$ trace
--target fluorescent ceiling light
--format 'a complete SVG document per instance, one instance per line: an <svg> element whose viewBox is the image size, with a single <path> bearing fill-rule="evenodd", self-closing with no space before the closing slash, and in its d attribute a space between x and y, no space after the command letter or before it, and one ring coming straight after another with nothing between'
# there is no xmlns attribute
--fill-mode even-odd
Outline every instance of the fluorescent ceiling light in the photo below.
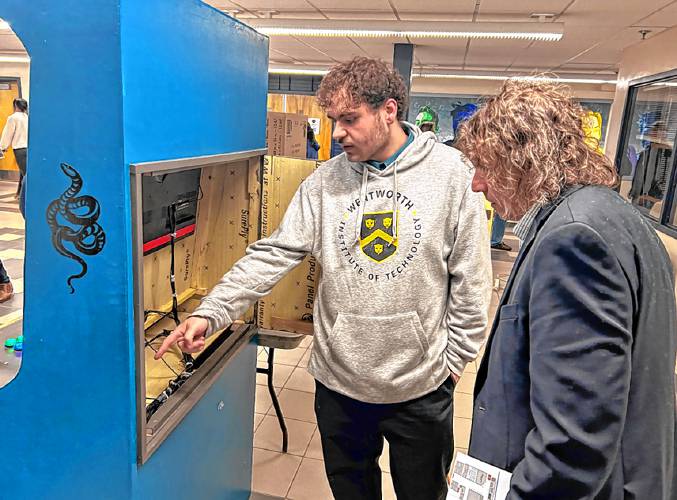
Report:
<svg viewBox="0 0 677 500"><path fill-rule="evenodd" d="M440 22L355 20L351 21L333 20L256 19L246 21L260 32L269 36L383 38L473 38L496 39L513 39L543 41L560 41L563 36L564 23L549 23L529 22L525 23L497 22Z"/></svg>
<svg viewBox="0 0 677 500"><path fill-rule="evenodd" d="M510 79L559 83L596 84L603 84L616 85L617 81L613 80L586 78L562 77L564 78L541 76L492 75L460 74L424 73L413 73L412 77L416 78L437 79L453 79L503 81ZM269 68L269 74L288 75L321 76L328 74L328 70L324 69L275 68Z"/></svg>
<svg viewBox="0 0 677 500"><path fill-rule="evenodd" d="M521 76L499 75L475 75L453 74L432 74L414 73L412 76L420 78L441 79L458 79L481 80L485 80L504 81L510 79L525 81L535 81L559 83L599 84L607 84L616 85L617 81L613 80L586 78L570 78L564 77L560 78L555 76L551 77L543 76Z"/></svg>
<svg viewBox="0 0 677 500"><path fill-rule="evenodd" d="M269 74L280 74L293 75L316 76L322 76L327 74L329 70L309 69L285 68L269 68Z"/></svg>

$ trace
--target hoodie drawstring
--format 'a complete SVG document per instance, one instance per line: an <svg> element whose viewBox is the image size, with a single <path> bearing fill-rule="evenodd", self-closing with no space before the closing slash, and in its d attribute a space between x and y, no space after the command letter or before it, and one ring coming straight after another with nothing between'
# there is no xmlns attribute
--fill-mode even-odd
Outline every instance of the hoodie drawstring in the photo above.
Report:
<svg viewBox="0 0 677 500"><path fill-rule="evenodd" d="M359 244L361 233L362 221L365 211L366 197L368 189L368 185L369 171L367 166L363 164L363 174L360 195L360 200L356 224L354 244ZM397 245L398 233L398 214L397 197L398 193L397 160L393 165L393 177L394 181L393 202L392 208L393 212L393 239L387 245L389 248L393 243Z"/></svg>
<svg viewBox="0 0 677 500"><path fill-rule="evenodd" d="M368 167L364 164L363 171L362 184L360 194L360 198L357 221L356 222L356 227L354 244L359 244L361 233L362 220L364 215L364 208L368 185L368 180L369 172Z"/></svg>
<svg viewBox="0 0 677 500"><path fill-rule="evenodd" d="M398 192L397 161L393 164L394 182L393 207L393 240L386 246L390 247L393 243L397 245L398 231L398 211L397 200Z"/></svg>

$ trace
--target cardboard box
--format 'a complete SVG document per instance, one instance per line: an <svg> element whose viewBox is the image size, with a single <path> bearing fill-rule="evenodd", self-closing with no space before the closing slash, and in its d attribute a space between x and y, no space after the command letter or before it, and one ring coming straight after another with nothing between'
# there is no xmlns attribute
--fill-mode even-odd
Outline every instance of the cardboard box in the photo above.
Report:
<svg viewBox="0 0 677 500"><path fill-rule="evenodd" d="M285 118L285 128L284 151L283 156L292 158L307 159L307 134L306 130L308 121L306 115L296 114L288 114Z"/></svg>
<svg viewBox="0 0 677 500"><path fill-rule="evenodd" d="M286 115L285 113L273 112L268 112L267 116L266 135L266 142L268 149L268 154L275 156L282 156L284 152L285 123Z"/></svg>
<svg viewBox="0 0 677 500"><path fill-rule="evenodd" d="M285 113L275 112L268 112L267 118L266 137L269 156L283 156L292 158L305 159L307 150L306 145L306 138L307 116L300 114Z"/></svg>
<svg viewBox="0 0 677 500"><path fill-rule="evenodd" d="M308 257L275 286L272 293L257 303L257 325L262 328L312 334L312 317L316 291L320 276L320 267L314 258ZM264 159L261 198L261 238L266 237L273 233L281 221L291 200L303 180L315 170L320 163L315 161L266 156Z"/></svg>

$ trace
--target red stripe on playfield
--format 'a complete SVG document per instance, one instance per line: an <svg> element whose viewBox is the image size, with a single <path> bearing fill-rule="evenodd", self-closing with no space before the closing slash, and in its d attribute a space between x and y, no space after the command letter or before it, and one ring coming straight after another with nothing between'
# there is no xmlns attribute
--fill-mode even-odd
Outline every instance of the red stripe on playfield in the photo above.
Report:
<svg viewBox="0 0 677 500"><path fill-rule="evenodd" d="M144 253L148 252L165 244L170 242L170 235L164 235L152 240L148 242L143 244L143 251ZM191 224L177 231L177 239L192 233L195 229L195 224Z"/></svg>

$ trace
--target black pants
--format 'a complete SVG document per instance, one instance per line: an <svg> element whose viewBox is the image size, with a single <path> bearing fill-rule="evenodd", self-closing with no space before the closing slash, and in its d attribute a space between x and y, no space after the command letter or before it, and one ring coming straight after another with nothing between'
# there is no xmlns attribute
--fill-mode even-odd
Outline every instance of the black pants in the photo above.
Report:
<svg viewBox="0 0 677 500"><path fill-rule="evenodd" d="M27 157L27 148L19 148L13 150L20 174L19 183L17 189L17 197L20 193L21 187L23 177L26 175Z"/></svg>
<svg viewBox="0 0 677 500"><path fill-rule="evenodd" d="M335 500L382 500L381 473L378 462L383 449L383 438L387 438L390 448L390 464L393 483L398 500L442 500L446 498L448 488L446 479L449 472L453 451L453 382L450 378L435 391L425 396L408 402L392 404L373 404L360 402L335 392L316 382L315 409L320 433L327 475Z"/></svg>

